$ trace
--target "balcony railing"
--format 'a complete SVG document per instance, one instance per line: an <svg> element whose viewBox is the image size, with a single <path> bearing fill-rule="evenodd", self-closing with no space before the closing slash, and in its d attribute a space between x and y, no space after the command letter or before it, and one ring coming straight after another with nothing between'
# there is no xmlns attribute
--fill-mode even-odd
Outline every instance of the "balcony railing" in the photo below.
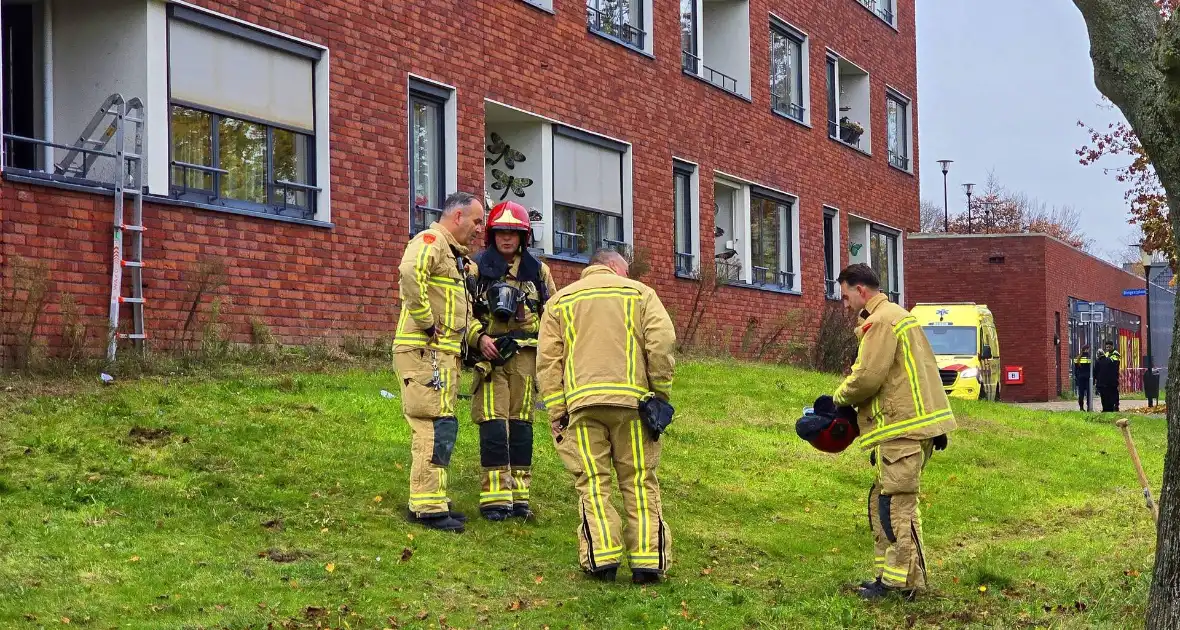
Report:
<svg viewBox="0 0 1180 630"><path fill-rule="evenodd" d="M838 283L833 279L825 279L825 297L830 300L838 300L840 299Z"/></svg>
<svg viewBox="0 0 1180 630"><path fill-rule="evenodd" d="M803 120L805 110L802 105L794 103L790 99L780 97L772 93L771 95L773 111L780 114L799 121Z"/></svg>
<svg viewBox="0 0 1180 630"><path fill-rule="evenodd" d="M676 270L676 275L686 277L696 277L696 256L691 253L676 252L675 256Z"/></svg>
<svg viewBox="0 0 1180 630"><path fill-rule="evenodd" d="M742 281L741 274L741 263L736 261L715 260L715 270L717 281L721 283L737 283Z"/></svg>
<svg viewBox="0 0 1180 630"><path fill-rule="evenodd" d="M881 19L886 22L893 25L894 15L892 8L894 0L859 0L861 4L867 8Z"/></svg>
<svg viewBox="0 0 1180 630"><path fill-rule="evenodd" d="M618 10L613 14L602 10L601 4L604 0L594 0L594 6L587 5L588 19L588 28L592 31L614 38L624 44L641 50L644 49L646 32L623 20L623 11Z"/></svg>
<svg viewBox="0 0 1180 630"><path fill-rule="evenodd" d="M442 214L442 210L421 205L415 205L411 214L411 235L414 235L426 229L433 223L439 220Z"/></svg>
<svg viewBox="0 0 1180 630"><path fill-rule="evenodd" d="M765 267L755 266L752 268L753 274L753 284L763 286L771 286L786 289L793 288L794 274L788 271L782 271Z"/></svg>
<svg viewBox="0 0 1180 630"><path fill-rule="evenodd" d="M734 94L739 94L736 79L703 64L701 58L687 51L682 51L682 66L685 73L701 77L706 81L724 90Z"/></svg>
<svg viewBox="0 0 1180 630"><path fill-rule="evenodd" d="M890 301L896 304L900 304L899 299L900 301L900 293L897 291L887 291L886 294Z"/></svg>
<svg viewBox="0 0 1180 630"><path fill-rule="evenodd" d="M891 150L888 155L889 163L897 168L904 170L909 170L909 157L898 154Z"/></svg>

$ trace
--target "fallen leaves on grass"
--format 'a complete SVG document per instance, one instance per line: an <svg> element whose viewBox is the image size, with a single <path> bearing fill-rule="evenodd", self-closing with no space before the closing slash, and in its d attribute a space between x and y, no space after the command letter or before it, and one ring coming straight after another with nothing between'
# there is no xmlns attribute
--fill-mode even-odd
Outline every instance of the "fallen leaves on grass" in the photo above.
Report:
<svg viewBox="0 0 1180 630"><path fill-rule="evenodd" d="M377 495L373 498L373 502L378 503L380 503L383 499L382 495Z"/></svg>
<svg viewBox="0 0 1180 630"><path fill-rule="evenodd" d="M543 581L543 576L537 575L534 580L536 584L540 585Z"/></svg>
<svg viewBox="0 0 1180 630"><path fill-rule="evenodd" d="M416 616L417 619L421 620L425 620L429 614L427 610L423 609Z"/></svg>
<svg viewBox="0 0 1180 630"><path fill-rule="evenodd" d="M703 576L707 576L711 574L713 570L712 568L705 568L701 570L701 575Z"/></svg>
<svg viewBox="0 0 1180 630"><path fill-rule="evenodd" d="M131 440L141 445L156 444L167 441L171 437L172 433L169 429L161 427L159 428L147 428L139 426L134 426L129 431L128 436Z"/></svg>
<svg viewBox="0 0 1180 630"><path fill-rule="evenodd" d="M304 617L309 620L314 620L324 618L328 616L328 612L326 608L317 606L310 606L304 609Z"/></svg>
<svg viewBox="0 0 1180 630"><path fill-rule="evenodd" d="M334 572L336 567L334 563L329 563L325 566L325 570L330 573Z"/></svg>
<svg viewBox="0 0 1180 630"><path fill-rule="evenodd" d="M400 557L399 563L400 562L408 561L413 555L413 550L408 547L404 547Z"/></svg>
<svg viewBox="0 0 1180 630"><path fill-rule="evenodd" d="M279 518L275 518L262 523L262 527L269 530L274 531L282 531L284 528L283 521Z"/></svg>
<svg viewBox="0 0 1180 630"><path fill-rule="evenodd" d="M136 563L134 562L138 562L142 559L137 555L133 555L129 560L129 562Z"/></svg>
<svg viewBox="0 0 1180 630"><path fill-rule="evenodd" d="M258 557L264 557L276 563L287 563L294 562L309 556L311 554L297 550L286 551L274 548L272 548L258 553Z"/></svg>

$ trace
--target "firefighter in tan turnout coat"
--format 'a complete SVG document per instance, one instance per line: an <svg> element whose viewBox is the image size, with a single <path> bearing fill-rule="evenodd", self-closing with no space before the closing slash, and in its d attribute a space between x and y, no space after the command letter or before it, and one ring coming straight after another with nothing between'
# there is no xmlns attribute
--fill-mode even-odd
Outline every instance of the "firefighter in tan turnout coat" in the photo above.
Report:
<svg viewBox="0 0 1180 630"><path fill-rule="evenodd" d="M502 359L497 361L481 360L475 366L472 418L479 426L482 475L480 502L480 513L489 520L502 521L510 516L531 519L530 494L536 378L537 339L544 302L557 291L548 266L529 253L531 227L527 210L519 204L508 200L496 206L489 214L487 225L487 247L476 259L478 270L476 313L487 334L495 340Z"/></svg>
<svg viewBox="0 0 1180 630"><path fill-rule="evenodd" d="M668 565L671 542L670 533L664 520L656 471L661 456L660 444L639 416L640 401L653 393L661 399L668 399L673 381L675 333L672 322L654 290L627 277L628 263L614 251L596 253L580 280L556 293L547 305L541 322L538 377L560 458L573 476L580 496L578 536L580 565L595 578L612 581L625 554L630 564L633 583L658 582ZM611 467L616 472L626 514L625 527L611 504Z"/></svg>
<svg viewBox="0 0 1180 630"><path fill-rule="evenodd" d="M860 433L859 444L876 468L876 479L869 495L868 512L874 535L876 580L861 585L860 596L874 600L896 592L908 597L926 587L927 564L922 545L922 527L918 501L921 473L933 451L946 448L946 434L957 427L940 379L935 357L918 321L900 306L892 303L879 290L880 282L874 270L858 263L843 270L839 277L845 303L861 315L857 330L859 349L852 371L832 396L835 404L856 406Z"/></svg>
<svg viewBox="0 0 1180 630"><path fill-rule="evenodd" d="M485 210L477 198L467 193L455 193L447 197L440 220L415 236L408 244L399 267L399 287L401 310L394 342L394 365L399 377L404 415L412 430L409 512L410 519L433 529L461 532L464 528L465 516L451 510L451 502L447 495L448 469L458 430L455 410L460 379L460 359L467 345L477 343L484 355L498 357L494 343L473 316L466 280L470 270L466 260L469 246L482 231Z"/></svg>

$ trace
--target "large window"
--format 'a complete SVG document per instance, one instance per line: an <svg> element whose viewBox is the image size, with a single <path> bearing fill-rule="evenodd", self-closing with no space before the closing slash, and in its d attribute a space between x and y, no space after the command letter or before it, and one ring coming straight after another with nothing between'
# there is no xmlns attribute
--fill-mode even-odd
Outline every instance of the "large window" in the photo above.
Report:
<svg viewBox="0 0 1180 630"><path fill-rule="evenodd" d="M751 283L758 285L789 289L794 288L794 254L792 250L793 223L792 218L792 202L786 199L756 193L751 196L750 221Z"/></svg>
<svg viewBox="0 0 1180 630"><path fill-rule="evenodd" d="M625 145L571 128L553 125L553 170L555 218L554 253L579 259L588 259L595 250L604 247L621 247L624 243L622 170Z"/></svg>
<svg viewBox="0 0 1180 630"><path fill-rule="evenodd" d="M681 47L683 55L682 62L686 68L690 60L699 59L698 32L698 23L697 0L680 0L680 13Z"/></svg>
<svg viewBox="0 0 1180 630"><path fill-rule="evenodd" d="M908 102L892 92L888 92L886 99L887 133L888 139L888 155L889 163L899 169L909 171L910 167L909 147L910 143L909 128Z"/></svg>
<svg viewBox="0 0 1180 630"><path fill-rule="evenodd" d="M588 25L591 31L610 37L630 47L642 50L646 50L645 7L651 0L586 0Z"/></svg>
<svg viewBox="0 0 1180 630"><path fill-rule="evenodd" d="M680 14L681 28L682 68L685 73L699 78L723 90L746 98L750 96L751 75L750 70L750 11L749 0L707 0L699 2L692 0L681 0Z"/></svg>
<svg viewBox="0 0 1180 630"><path fill-rule="evenodd" d="M871 267L878 272L881 282L881 290L887 294L890 300L896 303L900 298L900 286L897 261L897 237L895 233L887 232L876 229L870 229L870 249Z"/></svg>
<svg viewBox="0 0 1180 630"><path fill-rule="evenodd" d="M411 231L415 233L426 228L441 215L440 209L446 194L445 173L445 141L444 108L450 94L449 90L412 79L410 85L409 108L410 186L412 199L411 220Z"/></svg>
<svg viewBox="0 0 1180 630"><path fill-rule="evenodd" d="M673 165L675 240L675 273L681 276L694 276L697 269L698 247L694 236L697 219L697 202L693 184L694 165L676 160Z"/></svg>
<svg viewBox="0 0 1180 630"><path fill-rule="evenodd" d="M770 31L770 91L773 111L801 122L804 121L804 88L805 82L804 53L804 38L794 31L772 20Z"/></svg>
<svg viewBox="0 0 1180 630"><path fill-rule="evenodd" d="M318 189L314 165L315 131L314 66L320 51L231 23L181 7L173 7L169 27L169 51L171 150L170 188L174 197L203 203L240 208L288 217L310 219L315 215Z"/></svg>
<svg viewBox="0 0 1180 630"><path fill-rule="evenodd" d="M827 92L829 137L868 154L871 150L870 80L869 73L845 59L830 53L827 59Z"/></svg>

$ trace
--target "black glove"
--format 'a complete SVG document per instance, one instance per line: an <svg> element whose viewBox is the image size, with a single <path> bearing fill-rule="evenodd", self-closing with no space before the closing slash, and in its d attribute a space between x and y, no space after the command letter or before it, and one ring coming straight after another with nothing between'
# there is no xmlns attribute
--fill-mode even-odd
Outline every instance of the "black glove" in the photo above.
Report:
<svg viewBox="0 0 1180 630"><path fill-rule="evenodd" d="M942 434L933 438L932 442L935 450L942 451L946 449L948 444L948 439L946 434Z"/></svg>
<svg viewBox="0 0 1180 630"><path fill-rule="evenodd" d="M815 415L831 418L835 418L837 414L837 409L835 403L830 395L823 395L814 400L813 407Z"/></svg>

